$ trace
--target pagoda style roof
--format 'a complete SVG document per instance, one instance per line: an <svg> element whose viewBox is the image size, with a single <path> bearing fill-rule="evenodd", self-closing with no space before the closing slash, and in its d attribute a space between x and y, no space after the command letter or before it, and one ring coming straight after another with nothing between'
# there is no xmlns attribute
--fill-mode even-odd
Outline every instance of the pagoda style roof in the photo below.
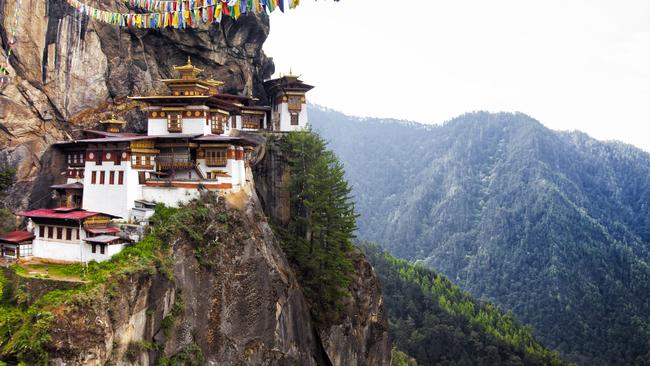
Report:
<svg viewBox="0 0 650 366"><path fill-rule="evenodd" d="M114 114L111 118L104 120L100 121L100 124L109 124L109 125L113 124L118 125L122 125L122 126L126 124L126 121L118 119L115 118L115 116Z"/></svg>
<svg viewBox="0 0 650 366"><path fill-rule="evenodd" d="M252 146L259 145L255 142L242 137L231 136L211 135L204 135L206 136L201 136L194 139L194 141L200 142L213 143L230 143L235 144Z"/></svg>
<svg viewBox="0 0 650 366"><path fill-rule="evenodd" d="M13 231L1 236L0 237L0 242L6 242L14 244L18 244L25 241L32 240L35 236L34 234L28 231Z"/></svg>
<svg viewBox="0 0 650 366"><path fill-rule="evenodd" d="M290 74L275 79L271 79L264 82L264 86L268 94L275 95L282 92L291 91L302 92L306 92L314 88L313 86L306 84L300 80L298 76Z"/></svg>
<svg viewBox="0 0 650 366"><path fill-rule="evenodd" d="M82 183L76 182L75 183L53 185L51 185L50 188L55 189L81 189L81 191L84 187Z"/></svg>
<svg viewBox="0 0 650 366"><path fill-rule="evenodd" d="M22 216L30 218L59 219L66 220L81 221L90 217L101 215L113 218L121 218L117 216L99 212L88 211L77 208L58 208L56 209L39 209L17 213L17 216Z"/></svg>
<svg viewBox="0 0 650 366"><path fill-rule="evenodd" d="M120 240L120 237L111 235L98 235L100 236L92 237L88 237L84 239L83 240L90 243L96 243L103 244L110 243L116 240Z"/></svg>
<svg viewBox="0 0 650 366"><path fill-rule="evenodd" d="M197 75L205 70L195 67L191 62L191 58L192 57L188 56L187 62L185 65L181 66L173 66L173 69L180 72L191 72L196 74Z"/></svg>

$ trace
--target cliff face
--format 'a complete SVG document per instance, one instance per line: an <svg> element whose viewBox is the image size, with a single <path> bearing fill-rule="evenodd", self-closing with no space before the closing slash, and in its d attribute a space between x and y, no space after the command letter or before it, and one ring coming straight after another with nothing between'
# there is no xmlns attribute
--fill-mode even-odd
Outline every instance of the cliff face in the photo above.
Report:
<svg viewBox="0 0 650 366"><path fill-rule="evenodd" d="M362 253L356 250L351 254L355 270L349 290L350 295L344 301L344 310L341 317L326 324L315 324L320 340L332 364L337 365L380 365L389 363L391 347L388 337L388 322L384 312L383 299L379 282L373 268ZM274 225L285 226L290 220L290 198L288 190L290 174L287 154L282 149L283 134L267 134L266 139L257 138L259 144L257 153L258 159L253 166L256 192L261 201L262 208Z"/></svg>
<svg viewBox="0 0 650 366"><path fill-rule="evenodd" d="M88 296L89 301L78 300L57 308L48 349L51 363L57 365L151 365L165 358L169 360L193 360L199 364L226 365L388 365L390 358L390 348L380 291L373 270L360 253L355 259L357 269L351 295L347 301L340 322L318 327L311 321L310 310L299 286L254 196L249 201L242 193L226 199L209 196L203 199L209 209L210 224L198 234L211 240L198 242L187 236L178 236L170 243L173 256L172 273L143 271L126 276L117 276Z"/></svg>
<svg viewBox="0 0 650 366"><path fill-rule="evenodd" d="M261 50L269 30L268 17L246 16L235 22L225 18L222 25L181 31L171 30L139 30L123 29L93 21L77 13L63 0L26 0L16 1L0 0L0 40L3 46L0 55L4 61L6 46L11 45L12 53L8 67L10 79L0 91L0 169L12 168L16 169L16 182L9 192L7 206L14 208L23 208L31 204L35 206L49 194L47 187L52 181L51 154L48 150L51 143L65 138L81 127L92 127L102 118L114 112L128 121L127 130L144 130L143 117L124 98L131 95L146 95L165 91L165 86L158 80L173 76L171 66L185 64L188 56L192 56L192 63L205 70L203 75L227 82L225 92L252 94L261 99L265 98L262 82L273 73L273 63ZM128 12L123 2L118 0L102 0L101 5L106 9ZM20 3L20 21L16 24L13 14ZM14 43L11 30L17 24Z"/></svg>
<svg viewBox="0 0 650 366"><path fill-rule="evenodd" d="M199 242L179 235L171 244L174 262L171 275L144 272L124 277L98 290L97 300L81 306L62 307L51 332L53 338L50 345L51 362L55 364L82 365L126 364L141 365L152 364L163 357L174 358L190 357L201 364L238 365L282 364L329 365L309 318L309 311L298 285L254 199L241 208L233 208L221 199L209 201L210 217L227 217L227 222L214 221L200 234L215 241ZM235 202L243 202L242 197L232 197Z"/></svg>

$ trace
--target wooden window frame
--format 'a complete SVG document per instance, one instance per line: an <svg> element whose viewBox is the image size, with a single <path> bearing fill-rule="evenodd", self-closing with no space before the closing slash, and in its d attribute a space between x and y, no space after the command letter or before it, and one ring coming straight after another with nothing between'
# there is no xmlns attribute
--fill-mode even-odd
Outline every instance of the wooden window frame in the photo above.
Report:
<svg viewBox="0 0 650 366"><path fill-rule="evenodd" d="M119 171L118 174L118 185L123 185L124 183L124 171Z"/></svg>
<svg viewBox="0 0 650 366"><path fill-rule="evenodd" d="M288 97L288 109L290 110L297 111L301 111L302 107L302 96L290 95ZM296 102L297 99L297 104Z"/></svg>
<svg viewBox="0 0 650 366"><path fill-rule="evenodd" d="M46 229L45 226L41 225L39 225L39 236L40 238L44 238L46 236L45 231L46 233Z"/></svg>
<svg viewBox="0 0 650 366"><path fill-rule="evenodd" d="M66 228L66 239L64 240L71 241L72 241L72 228Z"/></svg>
<svg viewBox="0 0 650 366"><path fill-rule="evenodd" d="M245 129L261 129L262 125L263 117L259 115L251 115L245 114L243 115L242 116L242 127Z"/></svg>
<svg viewBox="0 0 650 366"><path fill-rule="evenodd" d="M228 118L222 114L217 112L218 113L211 113L210 115L210 119L211 133L214 134L223 134L225 129L224 127L225 125L224 119Z"/></svg>
<svg viewBox="0 0 650 366"><path fill-rule="evenodd" d="M294 112L290 113L290 125L293 126L299 126L299 113L292 113ZM295 119L295 124L294 122Z"/></svg>
<svg viewBox="0 0 650 366"><path fill-rule="evenodd" d="M105 184L105 171L100 171L100 175L99 184L101 185Z"/></svg>
<svg viewBox="0 0 650 366"><path fill-rule="evenodd" d="M167 126L168 132L173 133L182 132L183 122L183 116L182 112L178 113L176 113L170 112L172 113L167 113Z"/></svg>
<svg viewBox="0 0 650 366"><path fill-rule="evenodd" d="M97 178L96 180L97 176L97 171L92 171L91 174L91 184L96 184Z"/></svg>
<svg viewBox="0 0 650 366"><path fill-rule="evenodd" d="M205 150L205 159L207 167L227 167L227 148L212 148Z"/></svg>
<svg viewBox="0 0 650 366"><path fill-rule="evenodd" d="M61 227L56 227L56 239L59 240L63 240L63 228Z"/></svg>
<svg viewBox="0 0 650 366"><path fill-rule="evenodd" d="M109 174L109 183L110 185L114 185L115 183L115 173L114 171L110 171Z"/></svg>
<svg viewBox="0 0 650 366"><path fill-rule="evenodd" d="M50 226L48 226L47 229L48 229L47 236L48 239L54 239L54 227Z"/></svg>

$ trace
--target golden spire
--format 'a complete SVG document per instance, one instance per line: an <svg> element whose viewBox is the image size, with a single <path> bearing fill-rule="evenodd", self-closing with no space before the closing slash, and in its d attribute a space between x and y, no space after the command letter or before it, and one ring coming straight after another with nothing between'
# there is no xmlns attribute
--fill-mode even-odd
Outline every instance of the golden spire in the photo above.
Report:
<svg viewBox="0 0 650 366"><path fill-rule="evenodd" d="M185 65L181 66L173 66L174 70L178 71L179 72L182 79L195 79L198 75L199 73L203 72L203 69L198 68L193 65L192 65L190 56L188 56L187 62Z"/></svg>
<svg viewBox="0 0 650 366"><path fill-rule="evenodd" d="M126 121L122 120L116 118L115 114L112 114L112 117L108 119L100 121L100 124L106 125L106 129L108 132L119 133L121 128L126 124Z"/></svg>

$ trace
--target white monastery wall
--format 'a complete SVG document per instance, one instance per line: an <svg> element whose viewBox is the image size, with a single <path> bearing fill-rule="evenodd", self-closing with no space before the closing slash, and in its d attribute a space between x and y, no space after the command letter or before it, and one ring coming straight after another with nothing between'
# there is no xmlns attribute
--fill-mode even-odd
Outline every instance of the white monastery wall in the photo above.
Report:
<svg viewBox="0 0 650 366"><path fill-rule="evenodd" d="M170 134L167 129L167 118L149 118L147 126L148 126L147 130L147 134L151 136L162 135Z"/></svg>
<svg viewBox="0 0 650 366"><path fill-rule="evenodd" d="M84 187L82 208L91 211L107 213L113 215L119 216L125 220L129 218L129 211L133 204L133 199L129 200L128 190L133 183L137 184L137 172L135 172L135 181L129 179L133 172L128 165L129 163L124 161L119 165L105 161L101 165L97 165L93 162L87 162L84 180ZM119 185L119 172L124 171L124 184ZM96 177L95 184L92 184L92 171L96 171ZM100 185L101 179L101 171L105 172L104 183ZM110 184L110 172L114 172L114 177L113 184Z"/></svg>
<svg viewBox="0 0 650 366"><path fill-rule="evenodd" d="M142 187L143 197L142 199L150 202L163 203L168 206L177 207L181 204L185 204L199 196L199 192L197 189L189 188L167 187L157 187L145 186Z"/></svg>
<svg viewBox="0 0 650 366"><path fill-rule="evenodd" d="M288 107L288 103L281 103L278 107L280 114L280 131L297 131L305 129L308 123L307 104L303 103L301 106L301 110L299 113L299 125L291 125L291 115Z"/></svg>

